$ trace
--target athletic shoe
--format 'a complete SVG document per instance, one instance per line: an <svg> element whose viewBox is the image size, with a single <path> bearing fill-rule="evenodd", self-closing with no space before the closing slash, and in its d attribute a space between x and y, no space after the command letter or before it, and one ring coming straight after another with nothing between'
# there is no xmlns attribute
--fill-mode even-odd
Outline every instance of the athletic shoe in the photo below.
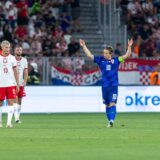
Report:
<svg viewBox="0 0 160 160"><path fill-rule="evenodd" d="M113 122L111 120L107 126L107 128L113 127Z"/></svg>
<svg viewBox="0 0 160 160"><path fill-rule="evenodd" d="M18 120L14 122L18 124L22 123L22 121Z"/></svg>
<svg viewBox="0 0 160 160"><path fill-rule="evenodd" d="M10 125L8 124L7 123L6 128L12 128L13 126L11 123Z"/></svg>

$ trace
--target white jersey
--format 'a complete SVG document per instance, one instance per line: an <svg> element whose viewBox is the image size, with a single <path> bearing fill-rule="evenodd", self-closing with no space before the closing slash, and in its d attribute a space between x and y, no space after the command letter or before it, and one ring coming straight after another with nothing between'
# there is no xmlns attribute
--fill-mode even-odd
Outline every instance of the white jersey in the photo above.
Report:
<svg viewBox="0 0 160 160"><path fill-rule="evenodd" d="M16 60L15 60L14 56L13 56L10 54L6 56L0 55L0 87L4 87L15 86L15 78L13 68L17 66Z"/></svg>
<svg viewBox="0 0 160 160"><path fill-rule="evenodd" d="M19 86L23 86L24 78L24 70L27 69L28 69L28 63L26 59L26 58L23 57L19 60L16 59L17 64L17 68L19 79Z"/></svg>

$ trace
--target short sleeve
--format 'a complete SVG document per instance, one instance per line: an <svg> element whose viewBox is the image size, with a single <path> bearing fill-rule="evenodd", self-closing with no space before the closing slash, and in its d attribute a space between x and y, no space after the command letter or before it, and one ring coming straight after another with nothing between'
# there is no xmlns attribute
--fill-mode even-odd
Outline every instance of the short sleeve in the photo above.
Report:
<svg viewBox="0 0 160 160"><path fill-rule="evenodd" d="M101 62L101 57L97 56L94 56L94 63L97 63L99 66Z"/></svg>
<svg viewBox="0 0 160 160"><path fill-rule="evenodd" d="M15 57L12 56L12 67L16 67L17 66L17 62L15 58Z"/></svg>

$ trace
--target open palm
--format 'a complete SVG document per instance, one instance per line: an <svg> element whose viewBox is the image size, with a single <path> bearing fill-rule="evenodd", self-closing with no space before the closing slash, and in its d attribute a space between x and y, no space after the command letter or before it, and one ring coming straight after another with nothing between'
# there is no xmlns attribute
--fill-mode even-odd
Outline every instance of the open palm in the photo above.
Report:
<svg viewBox="0 0 160 160"><path fill-rule="evenodd" d="M79 42L81 46L84 46L85 45L85 41L81 39L80 38Z"/></svg>
<svg viewBox="0 0 160 160"><path fill-rule="evenodd" d="M128 46L132 46L133 42L133 41L132 37L131 39L128 39Z"/></svg>

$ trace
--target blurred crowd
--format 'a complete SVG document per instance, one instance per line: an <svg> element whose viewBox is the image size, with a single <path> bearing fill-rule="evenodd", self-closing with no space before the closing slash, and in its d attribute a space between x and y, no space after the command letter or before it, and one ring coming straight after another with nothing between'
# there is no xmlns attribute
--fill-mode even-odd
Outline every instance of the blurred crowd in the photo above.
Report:
<svg viewBox="0 0 160 160"><path fill-rule="evenodd" d="M27 57L29 64L29 72L32 77L33 73L39 74L38 77L42 77L42 73L43 61L42 57L59 57L64 56L64 58L60 63L56 62L54 63L66 69L69 69L77 63L80 68L83 64L83 60L81 60L79 52L80 48L79 44L73 36L73 33L82 32L79 19L80 7L79 0L0 0L0 41L5 40L11 41L12 46L12 50L17 44L22 46L23 50L23 56ZM33 79L38 83L38 81L33 78L30 78L30 83L32 84ZM68 57L77 57L74 61ZM53 65L54 60L52 60Z"/></svg>
<svg viewBox="0 0 160 160"><path fill-rule="evenodd" d="M79 49L79 44L75 42L75 40L71 33L76 32L81 32L80 24L79 19L79 0L51 0L53 1L47 0L0 0L0 41L4 39L10 41L14 45L21 44L23 48L23 54L28 57L37 56L49 56L47 57L55 56L55 57L64 55L68 54L69 56L73 56Z"/></svg>
<svg viewBox="0 0 160 160"><path fill-rule="evenodd" d="M74 37L74 33L81 33L82 31L79 18L80 11L80 7L79 0L0 0L0 41L7 40L11 42L13 48L17 44L21 45L23 49L23 55L28 57L29 65L29 71L32 73L40 71L38 76L42 78L42 73L43 61L42 57L49 57L50 63L52 65L60 66L65 69L80 73L87 70L92 69L95 67L83 58L81 57L79 44ZM160 57L160 0L117 0L118 4L122 11L122 19L127 25L130 36L133 36L134 40L133 53L133 57ZM114 52L116 56L120 56L124 53L123 48L120 43L117 43L116 47ZM53 57L57 58L63 56L63 59L54 59ZM30 78L31 83L33 78ZM36 81L37 85L40 82Z"/></svg>
<svg viewBox="0 0 160 160"><path fill-rule="evenodd" d="M133 48L133 57L160 57L160 0L119 0L119 4L122 10L124 17L123 15L123 19L127 24L128 30L130 35L134 37L134 41L135 41Z"/></svg>

